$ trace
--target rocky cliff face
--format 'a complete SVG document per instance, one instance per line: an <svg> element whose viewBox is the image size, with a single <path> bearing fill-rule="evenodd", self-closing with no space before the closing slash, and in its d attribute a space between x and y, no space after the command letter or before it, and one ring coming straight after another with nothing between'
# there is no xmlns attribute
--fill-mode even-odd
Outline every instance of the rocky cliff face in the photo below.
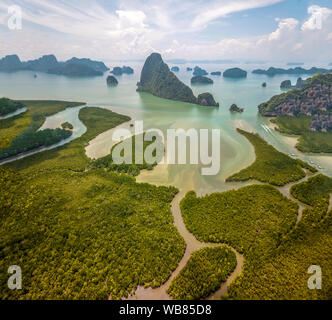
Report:
<svg viewBox="0 0 332 320"><path fill-rule="evenodd" d="M324 75L320 75L308 80L303 89L290 91L287 93L274 97L269 101L260 105L259 108L260 113L264 116L268 116L272 117L279 116L295 116L300 115L315 116L310 129L317 131L324 131L329 130L332 114L332 74L326 74Z"/></svg>
<svg viewBox="0 0 332 320"><path fill-rule="evenodd" d="M194 95L191 89L183 83L172 73L167 65L163 61L161 55L157 53L152 53L147 59L142 70L140 82L138 83L138 87L137 91L146 92L150 93L154 95L162 98L186 102L193 103L197 103L197 99Z"/></svg>
<svg viewBox="0 0 332 320"><path fill-rule="evenodd" d="M162 98L185 102L209 106L218 106L219 104L215 102L213 96L208 93L201 94L198 98L195 97L191 88L181 82L163 61L161 55L157 53L153 53L147 58L142 70L140 82L139 81L137 91L142 92L147 92Z"/></svg>

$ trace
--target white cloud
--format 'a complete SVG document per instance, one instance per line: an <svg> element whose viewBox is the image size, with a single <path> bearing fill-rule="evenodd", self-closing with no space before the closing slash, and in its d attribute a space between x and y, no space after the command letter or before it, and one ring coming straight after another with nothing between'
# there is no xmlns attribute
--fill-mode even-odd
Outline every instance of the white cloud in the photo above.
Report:
<svg viewBox="0 0 332 320"><path fill-rule="evenodd" d="M320 30L324 27L323 26L324 23L332 12L329 8L324 7L320 7L315 5L314 6L310 6L308 9L308 13L311 14L310 18L306 21L303 24L301 29L304 31L307 30Z"/></svg>
<svg viewBox="0 0 332 320"><path fill-rule="evenodd" d="M192 27L197 28L205 26L210 22L218 18L227 16L232 13L239 12L251 9L268 6L280 2L284 0L250 0L242 1L234 0L232 1L223 1L223 3L218 2L214 5L197 15L197 16L192 23Z"/></svg>
<svg viewBox="0 0 332 320"><path fill-rule="evenodd" d="M154 0L119 0L112 2L112 8L100 4L104 2L84 0L59 1L43 0L14 0L23 8L23 30L19 32L11 32L2 25L6 25L7 8L11 0L0 0L0 56L11 53L19 53L23 59L36 58L42 54L54 53L62 60L75 55L105 60L132 58L144 58L153 51L158 51L168 58L205 59L271 59L284 60L297 59L301 60L312 59L328 59L332 48L332 18L330 9L314 6L307 8L310 16L301 26L298 20L293 17L276 20L274 32L262 32L261 36L224 38L215 34L211 36L204 27L214 22L214 29L222 27L219 20L217 25L215 20L233 13L270 5L283 0L193 0L189 1L177 0L164 0L158 3ZM312 33L313 19L319 14L323 17L323 28ZM235 23L234 19L227 19L228 24ZM266 25L261 23L262 31Z"/></svg>
<svg viewBox="0 0 332 320"><path fill-rule="evenodd" d="M281 19L276 19L279 23L277 30L273 32L269 35L269 40L271 41L280 39L282 35L286 33L287 34L298 26L299 22L299 21L293 18L286 18L286 19L279 20Z"/></svg>

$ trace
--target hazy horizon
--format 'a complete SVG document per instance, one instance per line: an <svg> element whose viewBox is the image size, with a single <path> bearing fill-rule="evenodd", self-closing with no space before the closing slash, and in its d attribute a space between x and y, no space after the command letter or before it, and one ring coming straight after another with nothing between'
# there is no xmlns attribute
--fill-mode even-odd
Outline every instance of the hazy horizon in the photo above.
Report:
<svg viewBox="0 0 332 320"><path fill-rule="evenodd" d="M144 60L151 52L160 52L165 60L184 59L189 61L198 60L269 61L300 62L308 63L329 62L332 48L332 6L329 0L238 0L234 1L224 0L190 1L168 0L158 3L152 0L140 1L123 0L111 1L100 0L92 1L83 1L73 0L69 3L61 1L20 0L16 1L2 0L0 4L0 36L2 43L0 50L0 57L11 54L18 54L22 60L30 60L50 53L55 54L60 61L66 60L74 56L106 61ZM22 30L10 30L7 23L11 16L7 9L14 4L22 9Z"/></svg>

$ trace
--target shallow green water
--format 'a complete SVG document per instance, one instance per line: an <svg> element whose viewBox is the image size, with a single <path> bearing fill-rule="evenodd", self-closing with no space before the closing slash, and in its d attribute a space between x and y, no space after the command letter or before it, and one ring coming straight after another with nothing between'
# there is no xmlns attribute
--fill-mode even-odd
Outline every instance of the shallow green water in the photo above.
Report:
<svg viewBox="0 0 332 320"><path fill-rule="evenodd" d="M135 74L118 77L120 84L116 87L106 87L106 76L86 79L65 77L40 73L36 79L33 76L35 72L0 73L0 96L7 96L14 99L51 99L80 101L87 102L89 106L104 106L116 112L127 114L138 120L144 120L144 129L157 128L164 131L169 128L190 128L205 129L220 128L222 133L221 150L221 169L219 174L215 176L201 176L200 166L180 165L160 166L149 172L144 172L138 177L138 181L162 184L172 184L184 190L194 189L200 194L229 189L235 186L224 182L226 177L250 164L254 159L254 152L252 146L234 130L238 127L257 132L278 149L287 153L293 153L308 161L312 160L324 168L323 173L332 176L332 156L307 156L300 153L281 135L261 126L267 124L267 120L259 116L257 112L258 104L281 92L280 87L281 80L290 79L294 84L298 76L281 76L269 77L261 75L254 75L249 72L247 79L239 80L228 80L221 77L211 76L215 83L208 86L194 86L193 90L196 95L203 92L211 92L220 104L220 108L211 108L171 101L158 98L148 94L136 92L136 84L139 79L141 64L129 64L135 68ZM67 110L47 120L46 127L55 126L64 121L72 121L78 135L84 132L84 128L77 120L77 111ZM105 134L103 139L94 147L92 142L89 152L93 153L102 150L103 146L108 146L111 135ZM181 70L177 75L184 83L190 84L191 73L185 71L187 65L180 65ZM207 64L200 64L209 72L222 70L231 66ZM245 112L241 114L231 114L228 109L232 103L236 103L240 107L245 108ZM267 88L262 87L262 82L267 82Z"/></svg>

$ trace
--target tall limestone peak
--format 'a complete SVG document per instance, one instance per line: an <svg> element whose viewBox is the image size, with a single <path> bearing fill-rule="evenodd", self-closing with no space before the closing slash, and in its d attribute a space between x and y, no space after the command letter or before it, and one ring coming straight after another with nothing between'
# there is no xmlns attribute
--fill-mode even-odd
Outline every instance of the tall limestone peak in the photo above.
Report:
<svg viewBox="0 0 332 320"><path fill-rule="evenodd" d="M197 103L197 99L194 95L191 89L183 83L177 78L173 72L171 72L167 64L163 60L159 53L152 53L146 60L144 66L142 70L140 82L138 83L138 87L137 91L146 92L150 93L154 95L162 98L191 103Z"/></svg>

